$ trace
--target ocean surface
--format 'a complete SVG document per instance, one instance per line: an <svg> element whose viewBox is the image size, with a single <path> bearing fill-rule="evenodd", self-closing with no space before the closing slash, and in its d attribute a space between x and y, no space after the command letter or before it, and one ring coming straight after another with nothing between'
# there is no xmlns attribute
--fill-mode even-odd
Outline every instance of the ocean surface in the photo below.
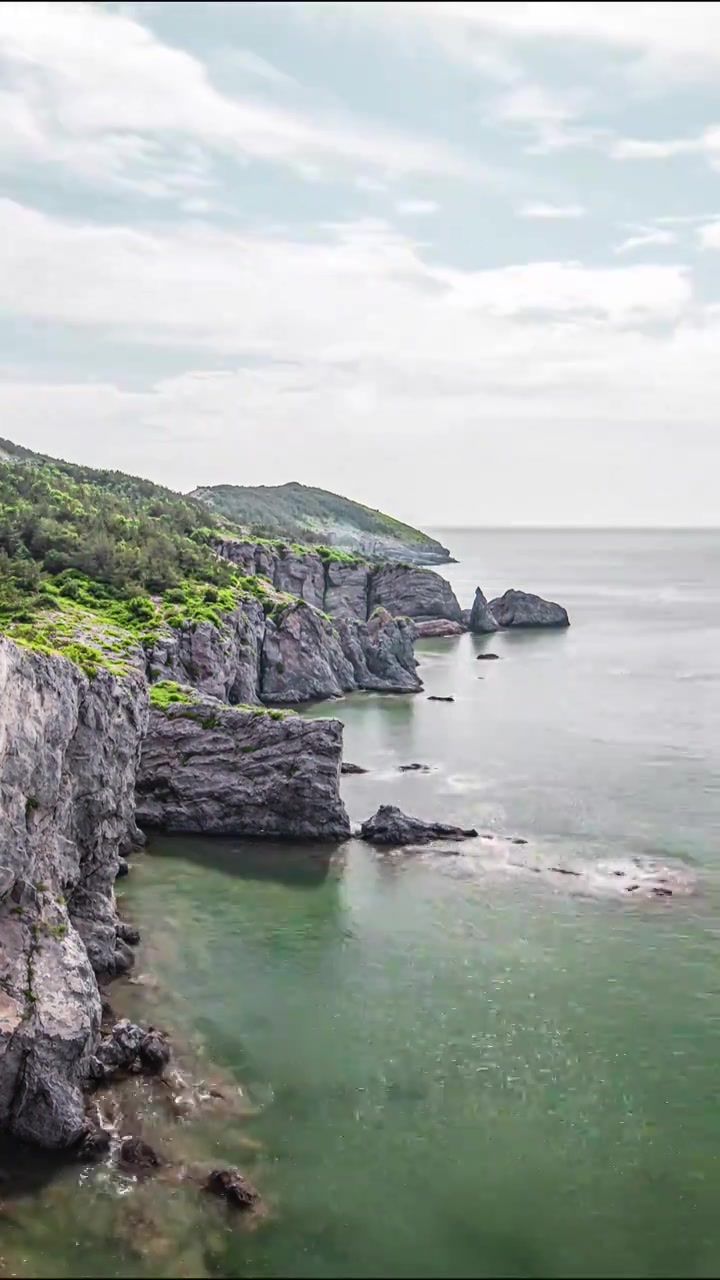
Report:
<svg viewBox="0 0 720 1280"><path fill-rule="evenodd" d="M440 531L460 563L443 568L466 607L479 583L489 597L511 586L532 590L566 605L573 623L568 631L422 641L417 648L426 693L407 697L359 695L304 711L345 721L345 757L370 771L342 782L353 821L388 801L420 816L471 824L497 839L459 857L382 855L356 841L331 851L194 839L157 839L122 886L124 910L143 932L136 979L113 988L118 1008L172 1030L185 1083L169 1091L129 1088L145 1131L171 1159L193 1170L228 1162L240 1165L266 1197L267 1216L248 1228L171 1172L142 1184L104 1168L59 1170L0 1154L0 1275L283 1277L715 1277L720 1264L720 532ZM531 874L527 866L593 865L636 856L677 864L698 877L695 895L652 901L586 891L572 877ZM400 773L400 764L428 765L430 772ZM428 702L427 694L453 695L453 703ZM480 651L496 652L500 661L476 661Z"/></svg>

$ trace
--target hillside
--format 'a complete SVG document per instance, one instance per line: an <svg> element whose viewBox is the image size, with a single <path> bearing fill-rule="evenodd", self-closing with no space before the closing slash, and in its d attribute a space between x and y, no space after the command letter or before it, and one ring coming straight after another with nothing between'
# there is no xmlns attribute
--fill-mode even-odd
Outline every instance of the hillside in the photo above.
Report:
<svg viewBox="0 0 720 1280"><path fill-rule="evenodd" d="M443 563L451 559L448 550L430 536L383 513L346 498L321 489L292 482L277 486L249 486L221 485L196 488L189 497L203 501L218 515L244 526L255 536L280 537L295 541L333 545L369 556L419 563Z"/></svg>

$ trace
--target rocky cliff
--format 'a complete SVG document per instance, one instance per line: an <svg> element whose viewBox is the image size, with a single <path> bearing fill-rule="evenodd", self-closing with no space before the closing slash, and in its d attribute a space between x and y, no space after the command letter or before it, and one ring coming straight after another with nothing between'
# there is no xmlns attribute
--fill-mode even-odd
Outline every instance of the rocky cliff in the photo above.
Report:
<svg viewBox="0 0 720 1280"><path fill-rule="evenodd" d="M215 543L218 553L235 564L246 574L260 574L267 578L276 589L289 592L335 618L354 618L365 622L377 607L385 608L394 616L406 616L420 619L440 618L463 623L462 611L449 583L433 570L407 564L380 563L356 557L335 558L330 554L238 539L223 539Z"/></svg>
<svg viewBox="0 0 720 1280"><path fill-rule="evenodd" d="M71 662L61 657L29 651L0 636L0 1032L0 1124L18 1136L48 1147L68 1146L80 1137L85 1125L81 1087L87 1060L99 1031L100 1003L94 972L118 973L129 966L132 954L119 938L113 887L120 852L135 838L134 785L141 740L147 723L147 691L144 677L133 669L121 677L103 668L91 681Z"/></svg>
<svg viewBox="0 0 720 1280"><path fill-rule="evenodd" d="M190 690L186 690L187 702L151 709L149 729L144 744L137 788L138 818L141 825L168 831L339 840L350 835L350 826L339 792L343 724L335 720L309 720L277 710L231 708L212 698L195 698Z"/></svg>

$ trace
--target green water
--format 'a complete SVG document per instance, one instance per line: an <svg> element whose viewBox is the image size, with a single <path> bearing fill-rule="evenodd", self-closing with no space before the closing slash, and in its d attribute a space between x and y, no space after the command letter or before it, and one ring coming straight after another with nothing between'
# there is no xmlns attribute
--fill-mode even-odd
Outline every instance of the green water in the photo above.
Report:
<svg viewBox="0 0 720 1280"><path fill-rule="evenodd" d="M238 1163L264 1192L269 1214L253 1231L241 1228L191 1187L160 1180L141 1187L100 1170L41 1171L32 1193L5 1198L0 1237L5 1273L48 1276L194 1275L280 1277L611 1277L716 1276L720 1271L720 972L718 965L720 794L719 678L720 535L516 534L452 536L460 562L450 572L465 602L474 586L530 585L567 603L574 624L568 634L425 642L418 648L428 692L455 694L455 703L359 696L309 714L339 714L346 723L346 756L372 771L342 783L353 820L391 799L411 811L526 837L535 855L659 854L689 863L700 875L697 896L654 904L595 899L493 868L491 859L389 859L354 841L332 852L191 839L157 839L124 885L124 907L143 932L138 984L117 989L122 1009L171 1027L186 1071L218 1080L240 1109L209 1105L170 1126L152 1099L144 1101L149 1129L184 1159ZM401 775L396 767L417 760L434 767L429 774ZM475 662L481 648L495 650L502 662Z"/></svg>

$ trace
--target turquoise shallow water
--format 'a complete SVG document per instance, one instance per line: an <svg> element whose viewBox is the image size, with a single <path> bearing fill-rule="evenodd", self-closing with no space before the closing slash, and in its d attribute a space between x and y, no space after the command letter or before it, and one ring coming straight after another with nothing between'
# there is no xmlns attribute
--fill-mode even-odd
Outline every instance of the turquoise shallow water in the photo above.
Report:
<svg viewBox="0 0 720 1280"><path fill-rule="evenodd" d="M682 860L699 874L697 896L652 904L593 899L467 860L389 859L353 842L334 852L195 840L156 840L126 883L125 906L145 934L138 968L155 980L117 990L124 1009L171 1025L190 1071L218 1075L226 1094L240 1087L247 1118L207 1109L173 1127L172 1141L187 1159L236 1161L268 1198L269 1215L254 1232L240 1229L192 1190L164 1181L145 1189L78 1169L48 1178L30 1195L8 1198L0 1222L0 1256L8 1273L37 1275L390 1276L716 1276L720 1268L720 1106L720 979L718 972L720 789L720 534L489 532L444 534L461 562L447 570L465 604L479 581L489 595L513 585L537 590L567 604L573 624L568 633L422 642L418 649L427 693L454 694L455 703L359 696L306 713L339 715L346 723L346 756L372 771L342 783L352 818L361 819L386 800L426 817L443 817L528 839L533 856L594 858L637 853ZM397 766L416 760L432 766L431 774L401 775ZM149 1123L169 1142L169 1130L150 1105ZM499 662L476 662L482 648L499 653Z"/></svg>

